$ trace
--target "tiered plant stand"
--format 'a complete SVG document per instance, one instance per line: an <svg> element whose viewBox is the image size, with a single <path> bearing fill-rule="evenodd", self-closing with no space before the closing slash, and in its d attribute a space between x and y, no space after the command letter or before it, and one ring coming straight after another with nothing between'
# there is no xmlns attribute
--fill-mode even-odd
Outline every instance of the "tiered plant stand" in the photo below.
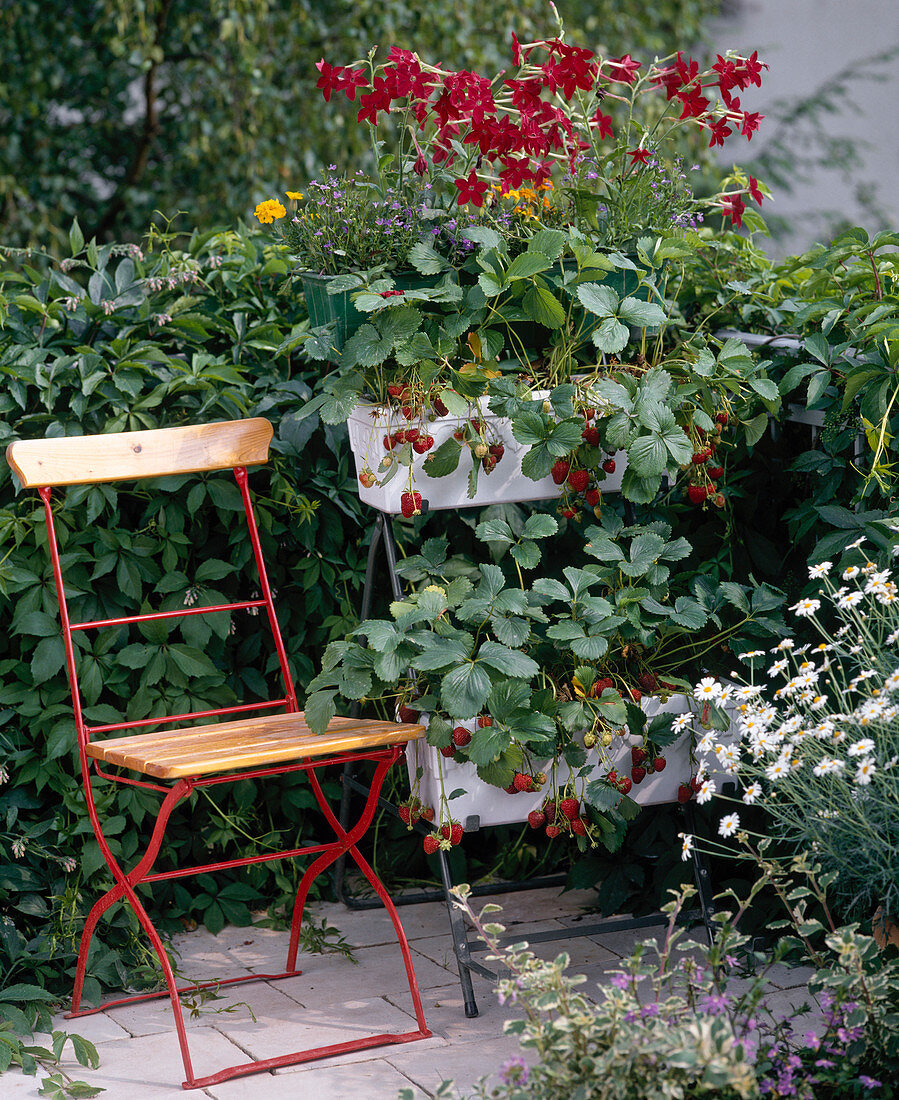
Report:
<svg viewBox="0 0 899 1100"><path fill-rule="evenodd" d="M446 905L463 996L465 1016L470 1018L479 1015L471 977L473 973L490 980L497 979L497 974L473 958L471 954L486 950L484 943L470 942L468 928L454 903L452 875L446 853L438 848L437 857L441 880L440 890L420 891L393 899L396 906L442 900ZM370 615L378 569L378 558L382 556L393 600L401 600L403 593L400 579L396 571L397 553L390 513L378 510L369 547L361 610L361 621ZM667 923L667 916L659 912L639 917L619 917L601 918L573 929L568 928L532 934L528 937L531 944L649 927ZM496 790L496 805L504 808L494 813L460 815L465 832L471 833L488 824L524 822L534 801L523 795L513 796ZM683 913L683 920L703 922L710 944L713 937L713 895L709 868L706 858L694 848L691 859L701 908ZM514 881L473 887L472 895L481 896L565 884L565 875L552 875L526 881ZM380 900L354 898L346 890L345 859L335 864L334 883L337 898L351 909L379 908ZM369 789L356 775L350 763L344 768L340 818L342 824L350 820L350 802L354 793L366 795ZM641 802L647 805L672 804L676 798L667 789L654 797L650 790ZM692 804L680 805L686 820L686 831L696 833ZM382 808L398 816L395 806L382 798L378 801ZM517 943L521 937L504 937L500 943ZM417 823L415 829L424 835L431 830Z"/></svg>

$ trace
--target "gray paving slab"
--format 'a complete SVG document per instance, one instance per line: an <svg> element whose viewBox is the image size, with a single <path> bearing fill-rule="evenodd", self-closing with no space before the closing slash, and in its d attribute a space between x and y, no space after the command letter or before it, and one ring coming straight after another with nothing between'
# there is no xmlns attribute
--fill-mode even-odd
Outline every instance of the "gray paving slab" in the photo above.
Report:
<svg viewBox="0 0 899 1100"><path fill-rule="evenodd" d="M64 1063L65 1072L69 1075L106 1090L102 1100L184 1100L185 1096L208 1096L204 1089L187 1093L180 1087L185 1075L177 1039L173 1030L169 1035L149 1035L103 1044L99 1069L93 1070L73 1063ZM228 1066L247 1061L245 1053L214 1029L201 1027L193 1030L190 1035L190 1051L193 1068L197 1076L206 1076Z"/></svg>
<svg viewBox="0 0 899 1100"><path fill-rule="evenodd" d="M473 1018L466 1018L464 1014L464 999L458 982L436 989L422 991L422 1001L425 1015L429 1028L437 1035L452 1044L474 1043L502 1036L504 1024L509 1015L508 1011L500 1005L493 984L474 975L473 984L479 1015ZM410 994L406 993L397 995L391 995L388 1000L411 1015L412 1007Z"/></svg>
<svg viewBox="0 0 899 1100"><path fill-rule="evenodd" d="M341 930L351 944L358 946L369 946L397 942L391 918L384 908L357 910L350 909L338 903L317 903L309 909L318 920L326 919L327 923ZM425 936L441 935L449 931L449 920L444 902L427 902L397 907L399 918L406 936L410 941Z"/></svg>
<svg viewBox="0 0 899 1100"><path fill-rule="evenodd" d="M0 1075L0 1094L6 1100L40 1100L41 1081L48 1075L39 1070L36 1076L26 1075L19 1070L10 1068Z"/></svg>
<svg viewBox="0 0 899 1100"><path fill-rule="evenodd" d="M423 1051L407 1048L396 1054L388 1054L387 1061L416 1084L426 1094L435 1092L443 1080L453 1079L458 1094L465 1095L473 1089L482 1076L497 1084L502 1067L513 1057L523 1056L526 1060L533 1060L533 1054L523 1054L516 1039L510 1036L486 1040L477 1044L453 1045L441 1050Z"/></svg>
<svg viewBox="0 0 899 1100"><path fill-rule="evenodd" d="M76 1034L96 1045L130 1037L130 1032L106 1013L102 1012L68 1020L63 1013L52 1017L52 1030L61 1030L71 1034Z"/></svg>
<svg viewBox="0 0 899 1100"><path fill-rule="evenodd" d="M347 1100L352 1097L362 1100L394 1100L400 1090L411 1086L411 1080L384 1060L377 1059L336 1066L307 1066L288 1076L265 1074L242 1078L214 1086L207 1091L214 1100L270 1100L278 1096L294 1100Z"/></svg>

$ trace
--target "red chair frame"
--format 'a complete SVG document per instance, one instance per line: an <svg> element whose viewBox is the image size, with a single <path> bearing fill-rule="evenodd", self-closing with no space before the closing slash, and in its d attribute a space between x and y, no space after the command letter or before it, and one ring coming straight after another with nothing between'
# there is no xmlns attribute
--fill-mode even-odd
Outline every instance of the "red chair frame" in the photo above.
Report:
<svg viewBox="0 0 899 1100"><path fill-rule="evenodd" d="M223 439L230 443L235 429L256 433L247 464L265 461L272 430L269 422L259 419L193 427L49 440L21 441L9 445L6 457L25 487L36 487L43 502L53 572L57 593L87 809L96 839L116 884L93 905L82 932L69 1017L86 1016L114 1006L169 996L185 1072L184 1089L207 1087L228 1079L341 1054L429 1037L408 943L392 900L357 846L373 819L382 784L390 767L403 755L403 742L421 735L422 727L337 719L332 722L338 745L344 739L346 750L319 755L299 710L265 564L248 485L246 465L224 460L247 445L241 440L235 452L217 444ZM231 468L240 491L263 597L228 604L81 622L70 622L53 512L52 489L57 486ZM418 1028L400 1034L384 1033L234 1065L200 1078L194 1074L179 994L247 982L266 981L298 976L297 955L304 906L313 880L346 853L351 856L389 913L402 955ZM138 622L265 607L285 689L281 698L190 713L87 726L83 716L72 634L77 631L119 627ZM178 986L162 940L135 889L139 885L276 860L315 855L302 877L295 898L285 970ZM172 810L195 790L250 779L254 780L299 771L307 773L316 802L336 837L331 841L271 853L153 872ZM110 772L101 767L104 742L94 740L96 734L278 708L293 716L301 737L291 759L260 767L245 767L230 774L194 774L179 777L171 786ZM109 1000L96 1007L82 1007L81 1000L90 943L101 915L123 898L130 904L160 962L166 989ZM120 867L105 838L92 787L92 777L158 792L163 797L146 851L129 871ZM315 771L362 760L376 763L371 789L359 819L350 829L344 828L328 804ZM95 473L77 469L77 462L98 446L126 454L123 472L113 472L115 454ZM178 448L200 436L214 453L186 463ZM161 445L179 452L177 459L157 457ZM126 452L148 455L145 469ZM248 731L265 719L246 720ZM175 731L176 736L192 732L189 727ZM198 730L225 728L202 725Z"/></svg>

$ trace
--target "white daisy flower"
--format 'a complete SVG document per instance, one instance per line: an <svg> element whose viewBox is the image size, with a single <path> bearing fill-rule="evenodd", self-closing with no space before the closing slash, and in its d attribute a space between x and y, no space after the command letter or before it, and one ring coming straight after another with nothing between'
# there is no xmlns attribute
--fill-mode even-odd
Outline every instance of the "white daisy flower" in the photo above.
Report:
<svg viewBox="0 0 899 1100"><path fill-rule="evenodd" d="M709 730L701 739L696 746L696 751L703 755L707 755L715 751L717 742L715 734Z"/></svg>
<svg viewBox="0 0 899 1100"><path fill-rule="evenodd" d="M696 795L696 800L698 804L704 804L711 800L712 796L716 793L716 784L711 780L705 780Z"/></svg>
<svg viewBox="0 0 899 1100"><path fill-rule="evenodd" d="M855 781L857 785L868 785L871 783L873 776L877 769L875 764L871 758L866 758L859 763L857 769L855 777Z"/></svg>
<svg viewBox="0 0 899 1100"><path fill-rule="evenodd" d="M843 579L847 580L852 579L859 575L861 569L856 565L852 565L845 569L842 574Z"/></svg>
<svg viewBox="0 0 899 1100"><path fill-rule="evenodd" d="M679 834L682 838L682 850L681 857L683 861L687 861L692 856L694 837L690 834Z"/></svg>
<svg viewBox="0 0 899 1100"><path fill-rule="evenodd" d="M854 757L860 756L865 757L869 756L874 752L875 746L875 742L869 738L864 738L850 745L847 750L848 755Z"/></svg>
<svg viewBox="0 0 899 1100"><path fill-rule="evenodd" d="M832 569L833 563L829 561L825 561L816 565L809 567L809 575L810 579L816 579L827 575Z"/></svg>
<svg viewBox="0 0 899 1100"><path fill-rule="evenodd" d="M814 710L822 709L827 703L827 697L822 695L817 695L809 702L809 709Z"/></svg>
<svg viewBox="0 0 899 1100"><path fill-rule="evenodd" d="M860 591L849 592L839 598L836 602L838 608L842 610L848 609L858 604L863 601L865 595Z"/></svg>
<svg viewBox="0 0 899 1100"><path fill-rule="evenodd" d="M899 689L899 670L896 670L886 679L883 686L883 690L890 693Z"/></svg>
<svg viewBox="0 0 899 1100"><path fill-rule="evenodd" d="M672 723L672 729L677 732L681 732L691 724L693 715L689 712L677 716Z"/></svg>
<svg viewBox="0 0 899 1100"><path fill-rule="evenodd" d="M776 781L784 777L790 771L788 761L781 757L766 768L766 775L769 780Z"/></svg>
<svg viewBox="0 0 899 1100"><path fill-rule="evenodd" d="M726 838L732 836L737 830L739 826L739 815L736 813L731 813L722 818L718 828L719 835Z"/></svg>
<svg viewBox="0 0 899 1100"><path fill-rule="evenodd" d="M771 677L778 675L786 670L788 666L786 659L780 659L770 666L767 672L768 676Z"/></svg>
<svg viewBox="0 0 899 1100"><path fill-rule="evenodd" d="M861 536L853 542L848 545L847 550L858 549L866 540L866 536Z"/></svg>
<svg viewBox="0 0 899 1100"><path fill-rule="evenodd" d="M758 782L752 782L746 789L743 794L742 799L743 802L748 805L755 803L762 793L762 788Z"/></svg>
<svg viewBox="0 0 899 1100"><path fill-rule="evenodd" d="M772 649L771 652L779 652L791 649L794 647L795 643L791 638L785 638Z"/></svg>
<svg viewBox="0 0 899 1100"><path fill-rule="evenodd" d="M738 654L739 659L744 660L750 660L765 655L764 650L753 650Z"/></svg>
<svg viewBox="0 0 899 1100"><path fill-rule="evenodd" d="M699 700L704 701L716 700L720 695L722 689L720 683L712 677L704 677L694 689L694 697Z"/></svg>
<svg viewBox="0 0 899 1100"><path fill-rule="evenodd" d="M815 776L820 777L830 774L835 774L840 772L844 766L844 762L842 761L827 757L823 757L816 766L812 769Z"/></svg>
<svg viewBox="0 0 899 1100"><path fill-rule="evenodd" d="M811 617L818 611L821 605L821 601L813 598L803 598L790 608L798 617Z"/></svg>

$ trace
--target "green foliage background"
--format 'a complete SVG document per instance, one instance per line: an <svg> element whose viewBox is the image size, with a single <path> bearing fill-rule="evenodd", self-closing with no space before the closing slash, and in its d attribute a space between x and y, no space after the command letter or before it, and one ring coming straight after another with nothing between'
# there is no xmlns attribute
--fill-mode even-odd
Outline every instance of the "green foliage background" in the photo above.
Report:
<svg viewBox="0 0 899 1100"><path fill-rule="evenodd" d="M326 105L315 88L317 60L346 63L365 55L373 45L413 48L429 59L493 71L509 61L513 29L522 42L554 33L546 0L498 0L489 6L468 0L217 0L199 4L178 0L22 0L0 5L4 76L0 82L0 122L5 148L0 164L0 245L64 245L63 230L78 216L87 234L102 241L139 239L156 209L169 217L183 209L191 226L231 225L264 197L302 184L305 178L330 162L357 167L367 153L367 138L347 101ZM559 5L571 41L641 58L687 48L699 39L705 21L718 10L721 0L660 0L649 6L624 5L614 0L565 0Z"/></svg>

